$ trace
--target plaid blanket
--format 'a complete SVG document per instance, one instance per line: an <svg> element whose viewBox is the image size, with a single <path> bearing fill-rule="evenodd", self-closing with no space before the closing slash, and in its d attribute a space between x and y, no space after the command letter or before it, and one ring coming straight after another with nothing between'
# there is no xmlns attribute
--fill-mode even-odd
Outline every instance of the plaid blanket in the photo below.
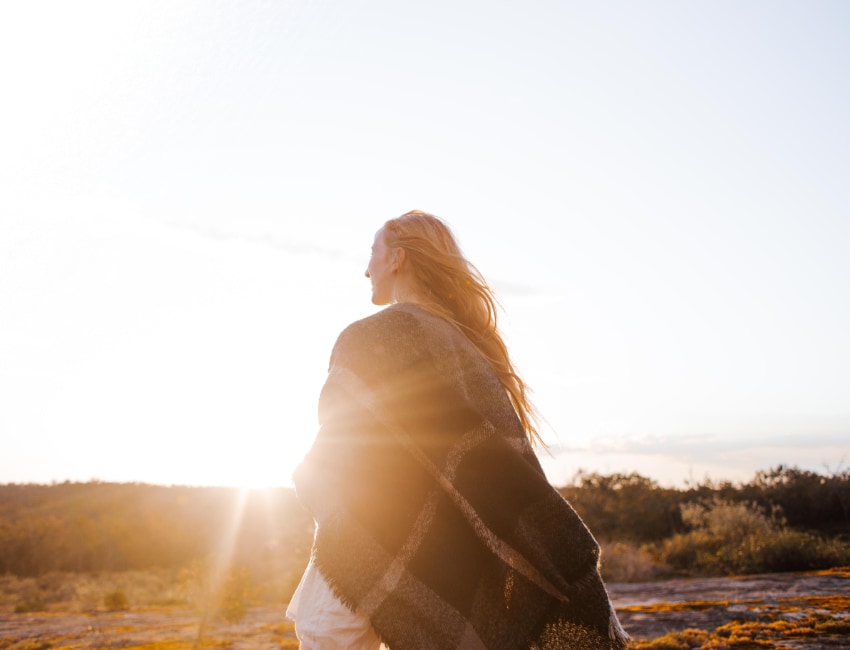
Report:
<svg viewBox="0 0 850 650"><path fill-rule="evenodd" d="M320 432L294 477L299 496L314 513L318 523L313 552L318 567L341 600L368 618L386 645L394 650L459 648L506 649L625 648L625 638L598 572L599 546L571 506L548 483L506 393L487 361L456 327L418 307L398 304L349 326L338 338L319 405Z"/></svg>

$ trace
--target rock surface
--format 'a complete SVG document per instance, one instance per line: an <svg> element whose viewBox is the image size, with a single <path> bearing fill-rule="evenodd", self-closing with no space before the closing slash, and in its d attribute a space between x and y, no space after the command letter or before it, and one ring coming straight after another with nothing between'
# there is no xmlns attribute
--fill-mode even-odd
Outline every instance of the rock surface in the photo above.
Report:
<svg viewBox="0 0 850 650"><path fill-rule="evenodd" d="M850 617L846 607L850 593L850 572L838 570L830 572L770 574L741 577L682 579L643 583L614 583L608 585L610 595L624 628L635 640L647 640L691 628L711 631L734 621L797 620L815 612L828 613L836 619ZM807 640L793 639L783 640L782 647L803 649L814 648L835 648L850 649L850 637L831 635ZM836 612L836 605L845 609Z"/></svg>

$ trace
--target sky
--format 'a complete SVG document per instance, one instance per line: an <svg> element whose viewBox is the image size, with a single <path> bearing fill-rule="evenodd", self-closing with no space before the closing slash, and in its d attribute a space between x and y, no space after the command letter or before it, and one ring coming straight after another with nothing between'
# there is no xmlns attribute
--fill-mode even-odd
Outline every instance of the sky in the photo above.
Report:
<svg viewBox="0 0 850 650"><path fill-rule="evenodd" d="M256 487L286 485L317 429L316 404L335 337L347 324L375 312L364 273L374 232L388 219L415 208L433 212L451 224L466 254L492 283L504 308L500 321L508 345L546 421L541 461L553 483L567 484L578 471L639 473L667 486L749 478L780 463L828 473L850 465L850 74L850 4L843 2L730 1L558 2L335 0L3 3L0 18L0 483L91 480Z"/></svg>

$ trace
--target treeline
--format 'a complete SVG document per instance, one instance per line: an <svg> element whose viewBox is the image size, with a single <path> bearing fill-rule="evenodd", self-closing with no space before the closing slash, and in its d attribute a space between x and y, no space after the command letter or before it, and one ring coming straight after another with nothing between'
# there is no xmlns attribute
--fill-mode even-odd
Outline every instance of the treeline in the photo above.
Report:
<svg viewBox="0 0 850 650"><path fill-rule="evenodd" d="M218 555L249 569L256 575L286 574L296 581L307 562L314 524L290 488L246 492L228 488L167 487L143 484L65 483L50 485L0 485L0 575L38 576L51 572L92 572L160 568L183 568ZM776 467L743 484L707 483L683 489L664 488L640 474L579 474L571 485L560 489L600 540L648 544L673 539L695 527L687 519L688 508L712 503L741 504L760 509L784 526L834 538L850 536L850 471L825 475L790 467Z"/></svg>
<svg viewBox="0 0 850 650"><path fill-rule="evenodd" d="M54 571L85 572L184 567L213 556L226 555L229 562L265 571L296 563L303 569L309 554L313 525L311 518L298 502L293 490L284 488L246 492L233 488L169 487L135 483L121 484L100 482L78 483L66 482L52 485L16 484L0 485L0 574L35 576Z"/></svg>
<svg viewBox="0 0 850 650"><path fill-rule="evenodd" d="M795 467L779 466L771 470L758 472L752 480L742 484L707 482L682 489L660 487L656 482L637 473L604 475L596 473L579 473L570 486L560 488L560 492L574 507L597 537L608 540L626 540L639 543L656 542L686 531L690 527L681 514L691 505L703 505L719 501L734 504L744 504L770 514L792 529L810 531L821 535L850 537L850 470L825 475Z"/></svg>

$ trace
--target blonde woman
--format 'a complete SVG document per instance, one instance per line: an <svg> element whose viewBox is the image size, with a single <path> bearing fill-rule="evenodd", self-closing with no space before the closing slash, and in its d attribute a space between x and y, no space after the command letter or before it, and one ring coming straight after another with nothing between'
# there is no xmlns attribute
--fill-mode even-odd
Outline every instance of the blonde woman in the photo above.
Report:
<svg viewBox="0 0 850 650"><path fill-rule="evenodd" d="M389 307L344 329L333 350L328 377L319 400L320 429L314 444L293 477L299 495L318 521L312 558L289 609L303 648L377 649L382 642L392 650L427 649L625 648L626 637L614 613L598 572L599 546L572 508L548 483L532 448L540 440L525 384L513 365L497 326L494 294L477 270L465 259L448 227L435 216L415 210L387 222L376 234L366 275L372 282L372 303Z"/></svg>

